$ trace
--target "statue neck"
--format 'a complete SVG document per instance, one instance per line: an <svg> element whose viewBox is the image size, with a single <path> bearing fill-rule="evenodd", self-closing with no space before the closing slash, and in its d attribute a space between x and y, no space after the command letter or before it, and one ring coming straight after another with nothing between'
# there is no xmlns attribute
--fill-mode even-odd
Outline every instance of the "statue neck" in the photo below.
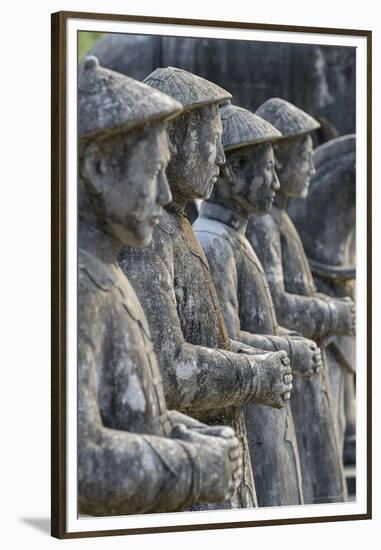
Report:
<svg viewBox="0 0 381 550"><path fill-rule="evenodd" d="M282 210L286 210L288 203L289 197L285 194L282 192L282 188L280 188L276 193L274 201L274 206Z"/></svg>
<svg viewBox="0 0 381 550"><path fill-rule="evenodd" d="M79 186L79 202L78 209L79 213L78 236L78 246L95 256L105 264L117 264L117 259L122 243L107 232L105 226L104 222L100 220L92 207L88 196L83 186L83 182Z"/></svg>
<svg viewBox="0 0 381 550"><path fill-rule="evenodd" d="M185 209L188 199L182 192L176 189L177 190L171 190L172 192L173 199L171 203L165 207L166 210L174 215L179 218L185 216Z"/></svg>

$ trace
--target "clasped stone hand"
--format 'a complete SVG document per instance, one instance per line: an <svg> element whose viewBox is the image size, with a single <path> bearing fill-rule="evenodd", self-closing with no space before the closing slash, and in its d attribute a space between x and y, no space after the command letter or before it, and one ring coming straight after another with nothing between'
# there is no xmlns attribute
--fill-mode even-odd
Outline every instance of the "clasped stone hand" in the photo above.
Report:
<svg viewBox="0 0 381 550"><path fill-rule="evenodd" d="M255 372L253 382L253 401L260 404L271 406L277 408L281 408L285 405L286 401L290 399L292 387L292 371L289 358L286 351L278 351L273 353L267 353L250 357Z"/></svg>
<svg viewBox="0 0 381 550"><path fill-rule="evenodd" d="M240 482L243 473L242 464L242 460L239 441L232 428L225 426L209 426L196 423L200 425L190 428L180 423L172 428L171 437L189 442L197 446L198 452L198 458L200 465L201 489L200 500L208 499L209 502L218 502L223 501L232 497Z"/></svg>

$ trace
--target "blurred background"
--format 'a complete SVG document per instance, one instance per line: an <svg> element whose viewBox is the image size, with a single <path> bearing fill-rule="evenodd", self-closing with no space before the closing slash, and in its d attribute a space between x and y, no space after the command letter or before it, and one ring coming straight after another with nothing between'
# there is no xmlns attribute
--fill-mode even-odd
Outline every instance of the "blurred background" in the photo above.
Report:
<svg viewBox="0 0 381 550"><path fill-rule="evenodd" d="M315 146L337 136L355 133L355 47L345 47L249 41L123 34L105 34L93 32L79 32L78 54L80 62L88 52L96 55L102 65L141 81L157 67L174 66L190 71L215 82L232 93L234 103L253 111L268 98L277 96L288 100L315 116L323 125L314 135Z"/></svg>

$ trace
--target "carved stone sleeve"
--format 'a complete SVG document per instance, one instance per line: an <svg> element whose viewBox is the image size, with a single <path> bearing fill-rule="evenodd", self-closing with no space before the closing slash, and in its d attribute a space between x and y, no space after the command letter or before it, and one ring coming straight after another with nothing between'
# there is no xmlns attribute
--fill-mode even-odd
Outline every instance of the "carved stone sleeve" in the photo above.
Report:
<svg viewBox="0 0 381 550"><path fill-rule="evenodd" d="M197 235L207 257L222 310L226 327L230 338L237 341L257 349L260 354L263 351L272 351L282 350L289 351L289 344L285 338L260 334L255 334L241 329L241 323L239 315L238 284L237 266L234 259L237 248L228 239L210 232L202 231L198 231ZM250 300L253 296L248 292L245 299ZM254 302L252 305L253 309L257 306Z"/></svg>
<svg viewBox="0 0 381 550"><path fill-rule="evenodd" d="M253 396L253 371L250 363L245 357L226 350L215 349L189 343L184 338L176 300L174 264L171 241L164 238L155 238L149 246L144 249L139 249L128 247L123 248L120 257L120 264L132 285L142 305L148 321L164 384L165 394L168 406L194 416L209 410L215 410L246 404Z"/></svg>
<svg viewBox="0 0 381 550"><path fill-rule="evenodd" d="M321 338L330 331L332 322L330 309L328 304L318 297L305 296L288 292L285 287L282 260L282 245L280 232L276 223L270 215L250 220L246 235L258 256L266 274L275 306L278 320L280 324L297 331L309 338Z"/></svg>
<svg viewBox="0 0 381 550"><path fill-rule="evenodd" d="M195 446L169 438L150 435L146 435L108 428L103 422L99 400L99 383L107 337L107 322L101 323L99 317L105 309L107 297L105 292L89 292L87 276L80 275L78 313L79 317L78 350L78 464L79 502L81 512L93 515L103 515L139 513L181 510L189 507L199 496L200 487L199 472Z"/></svg>

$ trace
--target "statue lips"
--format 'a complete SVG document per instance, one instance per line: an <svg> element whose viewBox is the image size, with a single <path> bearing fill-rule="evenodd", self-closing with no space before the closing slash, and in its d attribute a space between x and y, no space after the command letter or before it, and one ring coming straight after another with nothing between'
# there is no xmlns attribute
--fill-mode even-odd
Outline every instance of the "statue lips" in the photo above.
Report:
<svg viewBox="0 0 381 550"><path fill-rule="evenodd" d="M212 175L209 180L208 185L205 192L202 196L196 197L198 198L206 200L206 199L210 198L213 188L216 183L218 179L218 176L220 172L220 170L218 169L215 174Z"/></svg>
<svg viewBox="0 0 381 550"><path fill-rule="evenodd" d="M163 213L163 211L161 210L149 218L149 224L152 226L157 225L160 221L162 217Z"/></svg>
<svg viewBox="0 0 381 550"><path fill-rule="evenodd" d="M297 197L304 198L307 196L309 189L310 183L310 179L308 178L302 183L304 184L300 186L300 190L298 195L297 196Z"/></svg>
<svg viewBox="0 0 381 550"><path fill-rule="evenodd" d="M211 176L210 182L214 184L215 184L218 178L220 171L219 167L216 172Z"/></svg>
<svg viewBox="0 0 381 550"><path fill-rule="evenodd" d="M214 185L218 179L218 177L220 174L220 170L218 167L215 173L211 175L209 182L209 183Z"/></svg>

